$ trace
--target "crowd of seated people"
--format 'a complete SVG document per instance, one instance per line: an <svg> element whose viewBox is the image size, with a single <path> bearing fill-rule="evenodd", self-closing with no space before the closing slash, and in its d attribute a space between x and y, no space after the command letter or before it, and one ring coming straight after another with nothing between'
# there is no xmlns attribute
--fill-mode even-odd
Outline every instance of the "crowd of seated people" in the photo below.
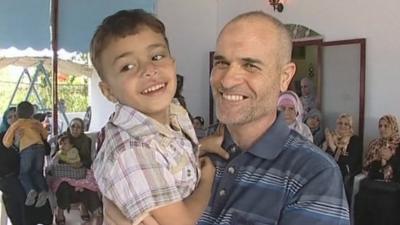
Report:
<svg viewBox="0 0 400 225"><path fill-rule="evenodd" d="M102 224L102 209L101 198L97 186L90 168L92 161L91 139L83 132L84 124L82 119L78 118L72 119L66 132L56 137L59 141L44 173L44 166L45 154L50 154L50 149L47 149L47 132L42 122L42 117L34 117L33 105L28 102L22 102L16 107L10 107L3 115L0 130L0 188L6 211L13 225L53 224L53 215L50 198L53 192L56 198L55 224L66 224L64 211L72 209L72 204L76 203L80 204L81 218L89 224ZM21 110L29 113L21 115Z"/></svg>

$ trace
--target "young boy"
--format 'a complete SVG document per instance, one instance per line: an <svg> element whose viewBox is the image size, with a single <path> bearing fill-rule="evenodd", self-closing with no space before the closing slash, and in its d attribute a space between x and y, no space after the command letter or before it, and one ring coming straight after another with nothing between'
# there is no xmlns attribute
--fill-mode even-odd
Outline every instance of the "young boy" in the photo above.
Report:
<svg viewBox="0 0 400 225"><path fill-rule="evenodd" d="M8 148L12 145L15 140L18 132L17 142L19 142L20 158L20 172L19 177L23 187L27 195L25 205L30 206L34 204L37 196L38 197L36 202L35 207L41 207L46 203L47 197L47 185L43 173L45 151L43 142L47 137L47 131L40 122L32 118L34 112L34 108L32 104L26 101L23 101L17 105L17 116L18 120L10 126L3 139L3 144Z"/></svg>
<svg viewBox="0 0 400 225"><path fill-rule="evenodd" d="M58 138L58 142L60 150L60 151L57 152L56 157L58 157L58 162L62 164L68 164L72 166L73 167L78 168L82 166L82 164L80 158L78 149L75 148L72 144L69 137L67 135L63 135Z"/></svg>
<svg viewBox="0 0 400 225"><path fill-rule="evenodd" d="M104 96L110 101L116 103L114 114L105 127L105 140L93 164L94 174L100 189L104 196L112 201L133 224L137 224L149 218L153 218L160 224L195 224L201 213L205 208L210 195L214 172L214 168L209 160L204 161L201 179L198 164L197 139L187 112L173 98L176 87L176 71L175 60L171 57L163 23L152 15L142 10L123 10L106 18L98 28L91 42L91 60L101 79L99 86Z"/></svg>

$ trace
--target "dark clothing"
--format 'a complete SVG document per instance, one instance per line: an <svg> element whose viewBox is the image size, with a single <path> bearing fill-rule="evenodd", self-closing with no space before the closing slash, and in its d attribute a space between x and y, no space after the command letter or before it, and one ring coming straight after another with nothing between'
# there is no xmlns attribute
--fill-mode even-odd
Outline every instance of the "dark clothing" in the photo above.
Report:
<svg viewBox="0 0 400 225"><path fill-rule="evenodd" d="M17 176L19 173L19 156L16 148L10 149L6 148L0 140L0 189L3 193L2 195L3 201L7 214L13 225L19 225L52 224L53 216L48 202L43 207L37 208L33 206L29 207L25 207L25 201L26 195L21 183ZM0 139L1 141L5 133L0 133Z"/></svg>
<svg viewBox="0 0 400 225"><path fill-rule="evenodd" d="M72 203L75 203L82 202L91 213L94 213L94 211L100 208L101 208L101 204L100 199L98 193L84 189L84 191L83 192L75 191L75 188L67 183L68 182L64 182L62 183L61 183L56 192L57 202L59 208L69 210L70 208Z"/></svg>
<svg viewBox="0 0 400 225"><path fill-rule="evenodd" d="M341 171L342 175L347 199L350 206L351 204L351 200L352 192L353 188L354 176L358 174L362 171L362 163L363 145L359 136L353 135L350 139L346 151L349 154L340 156L337 162ZM327 152L333 156L334 154L329 147Z"/></svg>
<svg viewBox="0 0 400 225"><path fill-rule="evenodd" d="M3 201L7 214L11 221L13 225L27 225L26 218L25 198L26 198L25 192L16 174L15 174L0 179L0 189L2 192L2 197Z"/></svg>
<svg viewBox="0 0 400 225"><path fill-rule="evenodd" d="M313 143L320 148L322 148L322 146L325 141L325 135L323 129L321 127L317 127L319 128L312 130L310 129L312 133L313 137Z"/></svg>
<svg viewBox="0 0 400 225"><path fill-rule="evenodd" d="M360 185L360 189L355 197L354 214L354 219L355 225L400 225L400 184L393 182L388 182L378 181L372 180L367 178L361 181Z"/></svg>
<svg viewBox="0 0 400 225"><path fill-rule="evenodd" d="M343 178L347 176L351 176L352 177L361 172L362 168L362 162L363 146L361 140L358 135L353 135L350 139L349 143L347 147L346 152L349 154L345 155L341 155L339 158L337 162L340 168ZM334 153L329 149L326 151L332 155L334 155Z"/></svg>

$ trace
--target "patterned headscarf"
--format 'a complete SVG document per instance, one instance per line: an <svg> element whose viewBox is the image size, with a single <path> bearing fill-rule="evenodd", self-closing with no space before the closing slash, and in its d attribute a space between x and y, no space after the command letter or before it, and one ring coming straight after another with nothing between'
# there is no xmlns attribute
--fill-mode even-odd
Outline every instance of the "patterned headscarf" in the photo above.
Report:
<svg viewBox="0 0 400 225"><path fill-rule="evenodd" d="M368 147L368 151L364 166L365 167L369 166L370 163L377 160L380 160L381 149L384 147L388 147L392 150L393 154L394 154L397 147L400 143L400 138L399 127L397 119L394 115L383 115L379 120L379 122L384 121L388 124L388 128L392 130L392 135L389 137L380 137L370 142L369 146Z"/></svg>
<svg viewBox="0 0 400 225"><path fill-rule="evenodd" d="M11 107L9 108L5 111L3 115L2 120L0 127L0 133L6 132L9 127L10 127L10 125L7 120L9 119L7 117L9 116L10 112L16 112L16 107Z"/></svg>

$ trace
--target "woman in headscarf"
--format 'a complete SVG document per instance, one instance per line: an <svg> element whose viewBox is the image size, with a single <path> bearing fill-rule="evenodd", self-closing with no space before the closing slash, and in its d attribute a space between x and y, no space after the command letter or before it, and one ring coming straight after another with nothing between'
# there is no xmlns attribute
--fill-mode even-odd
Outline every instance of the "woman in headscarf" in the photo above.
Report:
<svg viewBox="0 0 400 225"><path fill-rule="evenodd" d="M311 132L308 126L303 123L303 109L302 104L299 98L295 92L291 91L286 91L282 93L281 94L278 100L278 108L283 114L284 112L284 117L290 129L292 129L296 131L302 135L304 137L312 142L313 142L313 137Z"/></svg>
<svg viewBox="0 0 400 225"><path fill-rule="evenodd" d="M321 148L322 148L322 145L325 140L325 136L324 131L321 125L322 116L320 111L314 108L315 109L311 109L306 115L304 120L306 124L310 129L312 133L313 137L313 141L315 145Z"/></svg>
<svg viewBox="0 0 400 225"><path fill-rule="evenodd" d="M361 172L362 166L362 143L360 137L354 134L353 127L352 116L348 114L344 113L339 115L336 121L336 127L334 131L330 131L329 129L325 129L325 135L326 141L323 148L326 152L333 156L337 163L341 171L343 177L345 188L347 198L350 204L352 193L352 188L354 176Z"/></svg>
<svg viewBox="0 0 400 225"><path fill-rule="evenodd" d="M82 220L86 221L90 220L94 224L101 222L102 218L102 208L100 199L98 193L98 188L95 182L92 172L90 168L92 163L91 152L91 140L88 136L84 134L84 123L82 119L78 118L75 118L71 120L68 130L62 135L66 135L70 137L71 144L78 149L81 161L87 172L85 179L73 179L68 177L56 178L50 182L50 188L56 193L57 199L57 205L58 207L56 215L56 220L57 224L65 224L64 209L70 210L72 202L73 203L81 202L81 216ZM91 219L89 216L88 209L91 215Z"/></svg>
<svg viewBox="0 0 400 225"><path fill-rule="evenodd" d="M20 160L19 159L18 148L14 146L7 148L3 145L2 140L9 126L17 120L16 111L16 107L10 107L3 115L3 119L1 124L0 139L0 189L2 193L2 198L7 214L13 225L17 225L52 224L53 217L48 201L44 206L37 208L33 206L25 206L26 194L18 178L20 165L19 167Z"/></svg>
<svg viewBox="0 0 400 225"><path fill-rule="evenodd" d="M379 129L380 137L370 142L366 158L364 165L364 169L372 179L382 179L388 181L394 180L399 181L400 179L399 174L395 173L400 165L398 165L399 152L395 151L400 148L400 139L399 126L396 117L393 115L383 115L379 120Z"/></svg>

